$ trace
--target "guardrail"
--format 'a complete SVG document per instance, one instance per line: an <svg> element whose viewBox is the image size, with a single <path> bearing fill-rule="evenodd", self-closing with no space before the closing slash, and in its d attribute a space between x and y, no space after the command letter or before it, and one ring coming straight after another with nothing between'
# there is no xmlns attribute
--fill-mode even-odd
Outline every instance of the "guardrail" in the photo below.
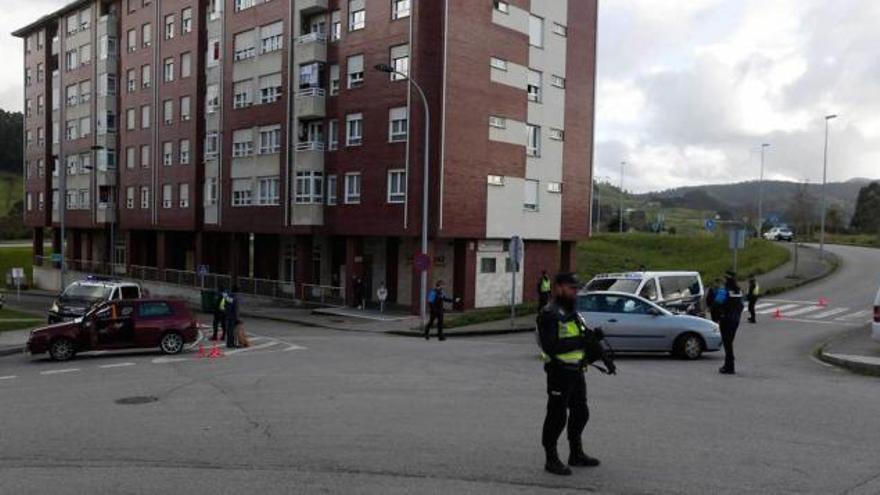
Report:
<svg viewBox="0 0 880 495"><path fill-rule="evenodd" d="M310 284L302 284L301 289L301 298L303 301L341 307L345 305L344 287L340 287L320 285Z"/></svg>
<svg viewBox="0 0 880 495"><path fill-rule="evenodd" d="M324 97L326 95L326 91L322 88L318 87L310 87L297 90L295 94L296 98Z"/></svg>

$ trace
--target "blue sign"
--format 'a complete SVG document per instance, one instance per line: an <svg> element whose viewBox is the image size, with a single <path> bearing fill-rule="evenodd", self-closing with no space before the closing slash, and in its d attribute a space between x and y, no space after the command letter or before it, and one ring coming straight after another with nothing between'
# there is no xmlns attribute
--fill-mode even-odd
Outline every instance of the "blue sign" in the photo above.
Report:
<svg viewBox="0 0 880 495"><path fill-rule="evenodd" d="M710 231L714 231L716 227L716 225L715 221L711 219L707 219L705 222L705 226L706 230Z"/></svg>
<svg viewBox="0 0 880 495"><path fill-rule="evenodd" d="M53 253L51 256L51 261L55 263L60 263L61 261L61 254L59 253Z"/></svg>

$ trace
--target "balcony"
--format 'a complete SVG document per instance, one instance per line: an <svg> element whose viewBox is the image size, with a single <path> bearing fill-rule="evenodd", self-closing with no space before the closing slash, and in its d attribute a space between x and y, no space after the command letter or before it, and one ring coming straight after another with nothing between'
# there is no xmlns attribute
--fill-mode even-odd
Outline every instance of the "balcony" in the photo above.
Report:
<svg viewBox="0 0 880 495"><path fill-rule="evenodd" d="M313 87L300 90L296 92L295 103L295 116L300 119L317 119L326 117L325 100L325 89Z"/></svg>
<svg viewBox="0 0 880 495"><path fill-rule="evenodd" d="M297 2L297 6L298 6L302 15L310 15L328 10L328 0L301 0Z"/></svg>
<svg viewBox="0 0 880 495"><path fill-rule="evenodd" d="M311 62L327 62L327 38L326 34L319 32L313 32L301 36L296 40L295 49L295 57L300 63Z"/></svg>
<svg viewBox="0 0 880 495"><path fill-rule="evenodd" d="M96 178L97 186L107 186L114 187L116 184L116 170L102 170L99 166L99 168L96 172Z"/></svg>
<svg viewBox="0 0 880 495"><path fill-rule="evenodd" d="M116 215L115 206L109 203L105 203L101 202L103 203L98 203L96 210L96 223L101 224L112 223L116 223Z"/></svg>
<svg viewBox="0 0 880 495"><path fill-rule="evenodd" d="M296 151L296 155L295 159L297 168L308 170L314 170L318 171L323 170L324 164L324 153L326 146L323 141L302 141L297 143L295 147Z"/></svg>

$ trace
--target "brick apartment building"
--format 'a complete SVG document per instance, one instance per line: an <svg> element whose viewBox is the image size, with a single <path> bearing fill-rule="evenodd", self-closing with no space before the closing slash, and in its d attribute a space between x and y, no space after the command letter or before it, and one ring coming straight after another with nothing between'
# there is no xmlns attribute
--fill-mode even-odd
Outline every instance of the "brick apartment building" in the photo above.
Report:
<svg viewBox="0 0 880 495"><path fill-rule="evenodd" d="M273 279L283 291L304 291L303 283L351 288L355 276L362 277L370 294L384 281L394 302L409 306L418 296L418 276L412 262L419 249L424 118L420 98L404 78L372 69L383 62L410 76L424 88L431 112L430 159L430 279L444 279L467 308L506 304L511 276L506 241L514 234L526 239L517 299L535 299L532 288L542 269L573 268L575 242L589 235L597 14L597 0L77 0L14 33L24 40L26 223L34 228L34 253L43 255L43 227L57 227L64 199L67 259L190 272L200 266L244 280ZM66 198L60 198L59 173L67 173ZM60 249L60 229L53 228L53 246Z"/></svg>

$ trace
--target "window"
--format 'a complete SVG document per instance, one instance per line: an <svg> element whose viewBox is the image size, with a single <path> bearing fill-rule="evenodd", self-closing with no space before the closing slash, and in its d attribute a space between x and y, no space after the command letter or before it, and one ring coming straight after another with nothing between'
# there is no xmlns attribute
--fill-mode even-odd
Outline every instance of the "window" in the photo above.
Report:
<svg viewBox="0 0 880 495"><path fill-rule="evenodd" d="M391 48L391 65L395 72L391 73L390 77L392 81L405 80L409 74L409 45L399 45Z"/></svg>
<svg viewBox="0 0 880 495"><path fill-rule="evenodd" d="M66 140L70 141L78 139L78 123L76 119L71 120L67 120L65 128L66 132L65 134Z"/></svg>
<svg viewBox="0 0 880 495"><path fill-rule="evenodd" d="M92 171L91 158L91 153L87 152L80 155L79 166L79 174L87 174Z"/></svg>
<svg viewBox="0 0 880 495"><path fill-rule="evenodd" d="M85 80L80 83L79 86L80 103L86 103L90 102L92 89L90 80Z"/></svg>
<svg viewBox="0 0 880 495"><path fill-rule="evenodd" d="M295 188L295 202L298 204L322 204L323 200L323 173L314 171L300 171L296 173Z"/></svg>
<svg viewBox="0 0 880 495"><path fill-rule="evenodd" d="M256 56L255 43L255 30L249 30L235 35L234 40L234 60L237 61L244 60Z"/></svg>
<svg viewBox="0 0 880 495"><path fill-rule="evenodd" d="M264 127L260 129L260 154L266 154L279 153L281 145L280 143L281 137L281 132L280 125L276 125L274 126Z"/></svg>
<svg viewBox="0 0 880 495"><path fill-rule="evenodd" d="M91 14L89 8L84 8L86 9L81 10L79 14L80 26L80 30L88 30L90 26Z"/></svg>
<svg viewBox="0 0 880 495"><path fill-rule="evenodd" d="M364 84L364 55L355 55L348 57L347 62L348 86L349 89L360 87Z"/></svg>
<svg viewBox="0 0 880 495"><path fill-rule="evenodd" d="M529 42L531 46L542 48L544 45L544 21L542 18L531 15L529 22Z"/></svg>
<svg viewBox="0 0 880 495"><path fill-rule="evenodd" d="M163 143L163 166L171 166L173 163L173 143L169 141Z"/></svg>
<svg viewBox="0 0 880 495"><path fill-rule="evenodd" d="M552 75L551 78L551 85L557 88L564 89L565 87L565 78L556 75Z"/></svg>
<svg viewBox="0 0 880 495"><path fill-rule="evenodd" d="M259 83L260 87L260 104L268 104L276 102L280 99L282 92L282 77L281 72L260 77Z"/></svg>
<svg viewBox="0 0 880 495"><path fill-rule="evenodd" d="M349 31L359 30L365 28L365 19L366 15L365 6L365 0L349 0L349 6L348 10L349 14Z"/></svg>
<svg viewBox="0 0 880 495"><path fill-rule="evenodd" d="M188 7L182 10L181 15L181 26L182 34L186 34L192 32L192 8Z"/></svg>
<svg viewBox="0 0 880 495"><path fill-rule="evenodd" d="M192 59L190 51L185 53L181 54L180 67L180 78L186 78L191 76L192 68Z"/></svg>
<svg viewBox="0 0 880 495"><path fill-rule="evenodd" d="M77 204L77 200L79 195L77 190L68 190L66 194L66 210L74 210L78 208Z"/></svg>
<svg viewBox="0 0 880 495"><path fill-rule="evenodd" d="M524 209L531 211L537 211L538 207L538 200L539 182L535 180L530 180L528 179L524 181Z"/></svg>
<svg viewBox="0 0 880 495"><path fill-rule="evenodd" d="M496 263L497 261L495 258L491 257L480 258L480 273L487 274L491 274L496 273L497 269Z"/></svg>
<svg viewBox="0 0 880 495"><path fill-rule="evenodd" d="M358 113L356 114L349 114L346 118L346 133L347 135L346 146L360 146L362 143L363 121L362 114Z"/></svg>
<svg viewBox="0 0 880 495"><path fill-rule="evenodd" d="M206 58L206 65L209 67L213 67L218 65L222 57L221 43L219 39L215 38L208 41L208 52Z"/></svg>
<svg viewBox="0 0 880 495"><path fill-rule="evenodd" d="M68 16L66 20L66 31L67 35L71 35L76 33L79 28L79 20L78 15L75 13Z"/></svg>
<svg viewBox="0 0 880 495"><path fill-rule="evenodd" d="M547 188L548 192L558 194L562 192L562 184L558 182L549 182Z"/></svg>
<svg viewBox="0 0 880 495"><path fill-rule="evenodd" d="M137 33L136 29L131 29L127 31L127 48L128 52L133 52L137 50Z"/></svg>
<svg viewBox="0 0 880 495"><path fill-rule="evenodd" d="M206 96L205 94L206 102L206 113L209 114L215 113L219 107L220 102L219 95L219 85L215 84L211 84L206 87Z"/></svg>
<svg viewBox="0 0 880 495"><path fill-rule="evenodd" d="M152 43L152 31L151 24L147 23L142 26L142 43L144 47L149 47Z"/></svg>
<svg viewBox="0 0 880 495"><path fill-rule="evenodd" d="M79 119L79 125L80 137L88 137L91 133L91 117L84 117Z"/></svg>
<svg viewBox="0 0 880 495"><path fill-rule="evenodd" d="M78 156L74 155L72 156L68 156L66 160L66 169L67 175L76 175L78 167L78 160L79 162Z"/></svg>
<svg viewBox="0 0 880 495"><path fill-rule="evenodd" d="M329 91L331 96L339 94L340 88L340 83L339 76L340 78L339 65L337 64L332 64L330 67L330 72Z"/></svg>
<svg viewBox="0 0 880 495"><path fill-rule="evenodd" d="M149 209L150 205L150 189L146 186L141 186L140 191L140 205L141 209Z"/></svg>
<svg viewBox="0 0 880 495"><path fill-rule="evenodd" d="M174 120L174 115L173 100L165 100L163 103L163 121L165 125L171 125Z"/></svg>
<svg viewBox="0 0 880 495"><path fill-rule="evenodd" d="M501 129L506 128L506 119L502 117L494 116L489 116L489 123L490 127Z"/></svg>
<svg viewBox="0 0 880 495"><path fill-rule="evenodd" d="M362 182L360 173L349 173L345 175L345 204L359 204L361 199L361 188Z"/></svg>
<svg viewBox="0 0 880 495"><path fill-rule="evenodd" d="M540 156L540 142L541 136L540 127L535 125L527 124L527 156L537 157Z"/></svg>
<svg viewBox="0 0 880 495"><path fill-rule="evenodd" d="M191 98L188 96L184 96L180 98L180 117L181 121L189 121L191 118Z"/></svg>
<svg viewBox="0 0 880 495"><path fill-rule="evenodd" d="M78 66L78 50L70 50L65 53L66 70L70 71L76 69Z"/></svg>
<svg viewBox="0 0 880 495"><path fill-rule="evenodd" d="M111 57L115 57L117 54L117 40L114 36L102 35L99 39L98 55L100 60L106 60Z"/></svg>
<svg viewBox="0 0 880 495"><path fill-rule="evenodd" d="M411 14L411 0L392 0L392 19L399 19L409 17Z"/></svg>
<svg viewBox="0 0 880 495"><path fill-rule="evenodd" d="M252 198L251 179L232 179L232 207L250 206L252 203Z"/></svg>
<svg viewBox="0 0 880 495"><path fill-rule="evenodd" d="M249 156L253 154L253 129L242 129L233 131L233 143L232 156L236 158Z"/></svg>
<svg viewBox="0 0 880 495"><path fill-rule="evenodd" d="M162 317L172 315L173 313L170 306L164 302L144 302L138 305L138 316L143 318L156 317Z"/></svg>
<svg viewBox="0 0 880 495"><path fill-rule="evenodd" d="M204 190L204 206L211 206L216 204L218 198L217 177L209 177L205 179Z"/></svg>
<svg viewBox="0 0 880 495"><path fill-rule="evenodd" d="M210 160L214 159L217 157L219 142L219 135L217 131L210 131L206 133L204 151L205 159Z"/></svg>
<svg viewBox="0 0 880 495"><path fill-rule="evenodd" d="M179 208L189 208L189 184L185 183L181 183L178 187L178 192Z"/></svg>
<svg viewBox="0 0 880 495"><path fill-rule="evenodd" d="M179 143L179 162L181 165L185 165L189 164L190 158L190 141L187 139L182 139Z"/></svg>
<svg viewBox="0 0 880 495"><path fill-rule="evenodd" d="M163 78L165 82L170 82L174 81L174 58L170 57L164 60L163 69Z"/></svg>
<svg viewBox="0 0 880 495"><path fill-rule="evenodd" d="M38 63L37 66L37 71L36 69L37 74L36 77L38 82L42 82L43 81L45 77L45 73L44 64L42 63Z"/></svg>
<svg viewBox="0 0 880 495"><path fill-rule="evenodd" d="M327 192L327 205L337 205L337 175L328 175L327 178L327 182L326 186Z"/></svg>
<svg viewBox="0 0 880 495"><path fill-rule="evenodd" d="M494 0L494 9L502 13L508 14L509 12L509 3L506 1L498 0Z"/></svg>
<svg viewBox="0 0 880 495"><path fill-rule="evenodd" d="M33 207L33 199L32 195L29 191L26 195L26 207L27 211L32 211Z"/></svg>
<svg viewBox="0 0 880 495"><path fill-rule="evenodd" d="M491 57L490 62L491 67L498 70L507 71L507 61L496 57Z"/></svg>
<svg viewBox="0 0 880 495"><path fill-rule="evenodd" d="M489 185L496 186L504 186L504 177L499 175L489 175L487 178L487 182Z"/></svg>
<svg viewBox="0 0 880 495"><path fill-rule="evenodd" d="M173 39L175 34L175 14L170 14L165 16L164 23L164 38L167 40Z"/></svg>
<svg viewBox="0 0 880 495"><path fill-rule="evenodd" d="M151 85L151 66L149 64L142 66L141 73L142 87L145 88L149 88Z"/></svg>
<svg viewBox="0 0 880 495"><path fill-rule="evenodd" d="M126 209L133 209L135 200L135 188L131 186L126 188Z"/></svg>
<svg viewBox="0 0 880 495"><path fill-rule="evenodd" d="M552 128L549 131L549 138L553 140L559 141L563 141L564 139L564 131L560 129Z"/></svg>
<svg viewBox="0 0 880 495"><path fill-rule="evenodd" d="M80 65L88 65L91 61L91 44L85 44L80 47Z"/></svg>
<svg viewBox="0 0 880 495"><path fill-rule="evenodd" d="M389 114L389 142L404 142L407 140L408 132L408 124L407 107L399 107L390 109Z"/></svg>
<svg viewBox="0 0 880 495"><path fill-rule="evenodd" d="M280 184L278 177L263 177L257 179L257 189L258 193L257 200L257 204L264 206L276 206L280 204L279 184Z"/></svg>
<svg viewBox="0 0 880 495"><path fill-rule="evenodd" d="M44 194L41 190L38 194L38 210L42 211L44 208Z"/></svg>
<svg viewBox="0 0 880 495"><path fill-rule="evenodd" d="M564 25L557 23L553 23L552 31L556 34L566 38L567 35L567 27Z"/></svg>
<svg viewBox="0 0 880 495"><path fill-rule="evenodd" d="M142 145L140 148L140 155L141 155L140 159L142 168L149 168L150 166L151 151L149 145Z"/></svg>
<svg viewBox="0 0 880 495"><path fill-rule="evenodd" d="M328 122L328 150L332 151L338 149L338 136L339 122L337 119L333 119Z"/></svg>
<svg viewBox="0 0 880 495"><path fill-rule="evenodd" d="M233 108L238 109L247 107L252 105L252 80L250 79L235 82L233 86Z"/></svg>
<svg viewBox="0 0 880 495"><path fill-rule="evenodd" d="M534 102L541 102L542 96L542 73L534 70L529 70L528 75L528 83L527 87L528 95L528 100Z"/></svg>
<svg viewBox="0 0 880 495"><path fill-rule="evenodd" d="M342 32L341 27L341 14L339 10L334 10L331 14L331 22L330 41L333 42L338 41L341 37Z"/></svg>
<svg viewBox="0 0 880 495"><path fill-rule="evenodd" d="M171 209L173 200L172 184L163 184L162 189L162 205L164 209Z"/></svg>
<svg viewBox="0 0 880 495"><path fill-rule="evenodd" d="M129 69L126 73L126 79L127 90L130 94L135 91L137 87L137 77L135 69Z"/></svg>
<svg viewBox="0 0 880 495"><path fill-rule="evenodd" d="M136 129L136 111L134 108L126 109L126 130L132 130Z"/></svg>
<svg viewBox="0 0 880 495"><path fill-rule="evenodd" d="M115 96L117 92L116 89L117 80L116 79L116 75L111 73L106 73L99 76L99 86L98 91L100 96Z"/></svg>
<svg viewBox="0 0 880 495"><path fill-rule="evenodd" d="M283 46L283 25L280 21L260 28L261 34L261 53L268 53L281 50Z"/></svg>
<svg viewBox="0 0 880 495"><path fill-rule="evenodd" d="M406 198L406 191L407 187L405 170L389 170L388 175L388 194L387 199L388 203L403 203Z"/></svg>
<svg viewBox="0 0 880 495"><path fill-rule="evenodd" d="M135 168L136 164L136 151L135 147L126 147L126 168L131 169Z"/></svg>
<svg viewBox="0 0 880 495"><path fill-rule="evenodd" d="M66 102L68 107L74 106L79 103L78 90L79 92L79 86L75 84L66 87Z"/></svg>
<svg viewBox="0 0 880 495"><path fill-rule="evenodd" d="M256 3L255 0L235 0L235 5L234 7L236 12L243 10L253 7Z"/></svg>

